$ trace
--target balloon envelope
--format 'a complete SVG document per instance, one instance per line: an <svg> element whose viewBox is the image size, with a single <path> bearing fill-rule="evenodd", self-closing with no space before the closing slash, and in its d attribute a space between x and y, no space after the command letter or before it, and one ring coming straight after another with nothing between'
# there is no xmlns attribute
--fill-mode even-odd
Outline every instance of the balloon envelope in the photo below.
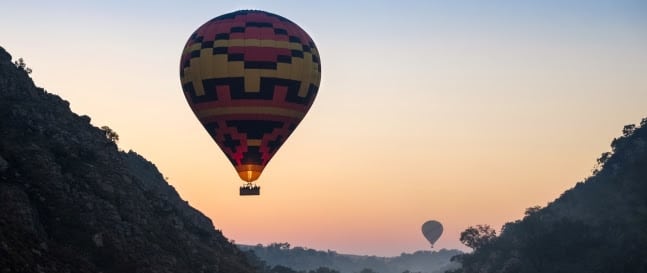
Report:
<svg viewBox="0 0 647 273"><path fill-rule="evenodd" d="M422 226L422 232L425 238L433 245L439 238L442 234L443 230L443 226L440 222L433 220L432 220L425 222Z"/></svg>
<svg viewBox="0 0 647 273"><path fill-rule="evenodd" d="M318 50L310 36L296 24L281 16L259 10L242 10L226 14L212 19L201 26L190 36L183 50L180 63L181 84L187 101L196 116L236 169L241 179L248 182L256 180L270 160L298 125L311 106L318 92L321 74L321 67Z"/></svg>

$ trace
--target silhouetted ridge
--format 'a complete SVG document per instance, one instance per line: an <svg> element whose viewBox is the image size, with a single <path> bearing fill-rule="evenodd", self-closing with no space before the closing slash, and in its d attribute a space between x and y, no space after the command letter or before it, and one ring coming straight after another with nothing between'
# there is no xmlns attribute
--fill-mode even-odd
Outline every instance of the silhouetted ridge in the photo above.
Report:
<svg viewBox="0 0 647 273"><path fill-rule="evenodd" d="M35 86L25 69L11 62L11 56L0 46L0 272L254 272L244 255L218 231L214 229L212 222L198 211L190 207L165 180L154 165L135 152L121 153L114 142L106 137L105 131L90 125L90 117L72 114L68 102Z"/></svg>
<svg viewBox="0 0 647 273"><path fill-rule="evenodd" d="M612 152L603 153L598 160L598 167L586 181L578 183L544 208L537 207L528 209L523 219L504 225L501 235L483 246L478 248L472 253L456 257L463 265L463 269L452 272L539 272L544 273L559 272L640 273L647 272L647 117L638 126L628 125L623 128L623 135L611 142Z"/></svg>

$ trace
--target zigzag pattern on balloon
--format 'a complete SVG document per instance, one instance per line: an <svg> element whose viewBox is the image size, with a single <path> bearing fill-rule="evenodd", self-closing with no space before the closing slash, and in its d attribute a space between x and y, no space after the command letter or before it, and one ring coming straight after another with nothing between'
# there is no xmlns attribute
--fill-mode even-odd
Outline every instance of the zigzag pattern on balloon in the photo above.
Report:
<svg viewBox="0 0 647 273"><path fill-rule="evenodd" d="M318 91L321 74L321 65L318 50L309 35L295 24L281 16L261 11L246 11L235 12L214 18L200 27L191 35L184 48L180 64L181 81L185 96L195 114L209 133L239 172L252 170L260 172L301 121L312 104ZM257 179L249 175L247 181Z"/></svg>

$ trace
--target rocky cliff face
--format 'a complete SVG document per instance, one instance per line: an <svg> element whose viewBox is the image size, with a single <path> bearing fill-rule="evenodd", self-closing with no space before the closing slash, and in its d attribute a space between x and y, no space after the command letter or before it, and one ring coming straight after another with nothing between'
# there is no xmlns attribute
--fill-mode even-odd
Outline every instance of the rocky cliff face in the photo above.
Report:
<svg viewBox="0 0 647 273"><path fill-rule="evenodd" d="M68 102L35 86L25 71L11 62L11 56L0 46L0 272L253 272L243 254L218 231L207 217L189 206L163 178L154 165L134 152L120 152L114 143L106 137L105 132L91 125L90 118L72 113Z"/></svg>

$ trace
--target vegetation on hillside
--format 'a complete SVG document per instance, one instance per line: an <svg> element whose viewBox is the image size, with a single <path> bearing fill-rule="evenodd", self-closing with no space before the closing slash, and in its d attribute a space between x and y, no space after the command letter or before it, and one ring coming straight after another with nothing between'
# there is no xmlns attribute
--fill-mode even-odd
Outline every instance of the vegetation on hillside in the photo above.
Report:
<svg viewBox="0 0 647 273"><path fill-rule="evenodd" d="M135 152L119 151L116 144L118 134L108 127L98 128L92 125L88 116L80 116L72 112L67 101L36 86L28 75L31 71L22 59L13 62L10 54L0 47L0 272L68 272L87 273L156 272L250 273L255 272L242 252L227 240L206 216L188 205L167 182L154 164Z"/></svg>
<svg viewBox="0 0 647 273"><path fill-rule="evenodd" d="M641 121L640 126L626 125L622 131L622 136L613 140L611 144L612 151L601 154L592 176L577 184L544 208L534 207L527 209L523 219L505 224L497 237L491 228L482 226L471 227L461 234L461 242L474 249L472 253L456 256L454 260L462 263L462 268L450 272L459 273L488 272L543 273L562 272L613 273L647 272L647 117Z"/></svg>

